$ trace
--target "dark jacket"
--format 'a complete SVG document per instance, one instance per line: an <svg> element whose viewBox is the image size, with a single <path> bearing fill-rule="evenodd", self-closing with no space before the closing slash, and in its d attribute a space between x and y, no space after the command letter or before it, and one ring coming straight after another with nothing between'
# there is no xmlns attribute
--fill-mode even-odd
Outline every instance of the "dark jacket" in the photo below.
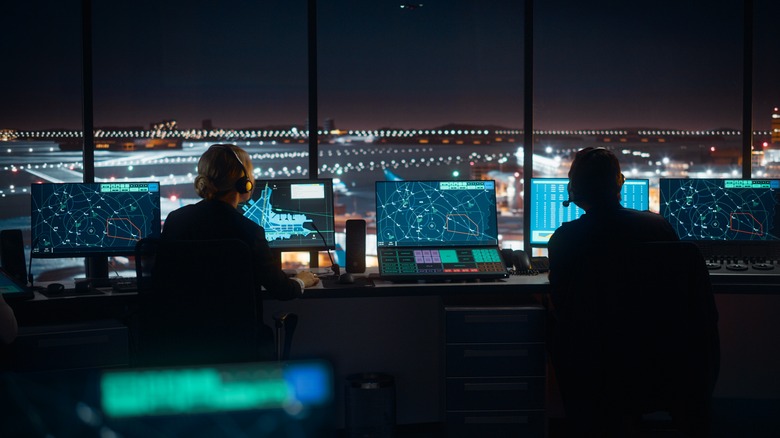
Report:
<svg viewBox="0 0 780 438"><path fill-rule="evenodd" d="M300 284L287 276L274 261L268 242L265 237L264 229L249 219L244 217L240 212L225 202L214 200L203 200L195 204L185 206L170 213L165 221L161 239L183 240L238 239L245 242L251 250L254 259L256 284L266 289L274 298L282 300L292 299L301 295Z"/></svg>

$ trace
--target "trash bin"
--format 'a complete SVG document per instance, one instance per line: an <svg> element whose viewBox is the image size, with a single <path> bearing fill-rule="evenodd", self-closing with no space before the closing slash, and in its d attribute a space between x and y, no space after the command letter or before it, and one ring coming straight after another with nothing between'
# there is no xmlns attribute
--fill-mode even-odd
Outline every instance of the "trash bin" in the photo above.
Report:
<svg viewBox="0 0 780 438"><path fill-rule="evenodd" d="M349 438L358 438L393 437L395 433L396 412L395 399L395 388L393 376L381 373L361 373L347 376L345 395L346 431Z"/></svg>

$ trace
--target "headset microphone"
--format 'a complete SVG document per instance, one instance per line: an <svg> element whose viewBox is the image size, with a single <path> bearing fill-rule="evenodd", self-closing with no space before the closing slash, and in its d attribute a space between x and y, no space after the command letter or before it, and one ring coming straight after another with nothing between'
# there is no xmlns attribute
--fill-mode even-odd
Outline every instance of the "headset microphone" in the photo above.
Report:
<svg viewBox="0 0 780 438"><path fill-rule="evenodd" d="M565 207L569 207L572 201L567 199L562 202L562 205Z"/></svg>

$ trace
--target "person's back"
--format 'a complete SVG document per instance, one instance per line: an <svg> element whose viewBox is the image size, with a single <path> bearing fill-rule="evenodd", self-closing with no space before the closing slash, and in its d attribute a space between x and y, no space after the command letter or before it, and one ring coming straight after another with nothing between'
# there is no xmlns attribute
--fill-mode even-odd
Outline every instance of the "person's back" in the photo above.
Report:
<svg viewBox="0 0 780 438"><path fill-rule="evenodd" d="M616 156L605 149L586 148L578 153L570 169L569 198L587 212L579 219L563 224L550 239L548 247L552 307L549 346L567 417L573 421L578 436L603 436L605 429L620 423L622 410L629 404L616 403L616 394L633 394L634 401L641 405L652 402L654 397L643 392L648 387L641 384L652 381L649 375L657 369L639 359L649 350L655 339L666 339L670 345L680 339L680 346L690 330L670 322L689 319L702 330L701 339L708 337L717 343L717 315L703 260L696 246L685 246L684 267L691 267L680 280L663 275L664 258L671 258L672 246L679 244L679 239L670 224L658 214L622 208L619 203L620 189L624 180ZM663 333L643 333L641 321L648 326L663 315L669 315L669 325ZM655 300L654 291L658 291L658 297L671 291L681 295L678 303ZM709 359L709 349L691 360L706 363ZM653 257L648 257L645 248L652 248ZM616 386L614 376L620 376Z"/></svg>
<svg viewBox="0 0 780 438"><path fill-rule="evenodd" d="M549 275L555 309L559 311L565 300L566 292L572 279L572 273L583 260L594 266L599 263L607 264L612 257L620 257L619 246L624 243L658 241L675 241L679 239L669 223L660 215L647 211L640 211L623 208L620 204L620 191L625 179L620 170L619 162L613 153L603 148L585 148L577 153L569 171L569 202L574 202L587 212L578 219L562 224L549 240L548 247L550 268Z"/></svg>
<svg viewBox="0 0 780 438"><path fill-rule="evenodd" d="M218 144L210 147L203 155L198 163L198 175L195 180L196 192L204 199L196 204L185 206L170 213L165 222L162 234L162 240L194 240L239 239L248 245L252 254L256 284L258 288L263 287L276 299L292 299L301 295L304 288L317 284L318 280L313 274L307 271L300 273L293 278L288 278L274 260L264 232L263 228L243 216L237 209L239 203L246 202L250 199L254 184L251 160L246 152L234 145Z"/></svg>

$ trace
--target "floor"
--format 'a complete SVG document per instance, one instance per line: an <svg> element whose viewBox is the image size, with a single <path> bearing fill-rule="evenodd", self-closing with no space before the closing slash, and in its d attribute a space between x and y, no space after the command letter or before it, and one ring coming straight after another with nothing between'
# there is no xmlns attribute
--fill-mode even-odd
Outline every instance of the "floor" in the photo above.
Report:
<svg viewBox="0 0 780 438"><path fill-rule="evenodd" d="M780 436L780 400L714 399L713 411L712 438L775 438ZM403 425L396 426L394 433L395 438L441 438L446 436L443 426L438 423ZM548 433L546 438L568 438L563 431L564 420L560 418L552 418L548 423ZM650 431L642 435L641 438L663 438L684 437L684 435L674 432L658 430L654 432ZM345 431L340 429L336 437L346 437L351 436ZM380 434L376 436L385 436Z"/></svg>

